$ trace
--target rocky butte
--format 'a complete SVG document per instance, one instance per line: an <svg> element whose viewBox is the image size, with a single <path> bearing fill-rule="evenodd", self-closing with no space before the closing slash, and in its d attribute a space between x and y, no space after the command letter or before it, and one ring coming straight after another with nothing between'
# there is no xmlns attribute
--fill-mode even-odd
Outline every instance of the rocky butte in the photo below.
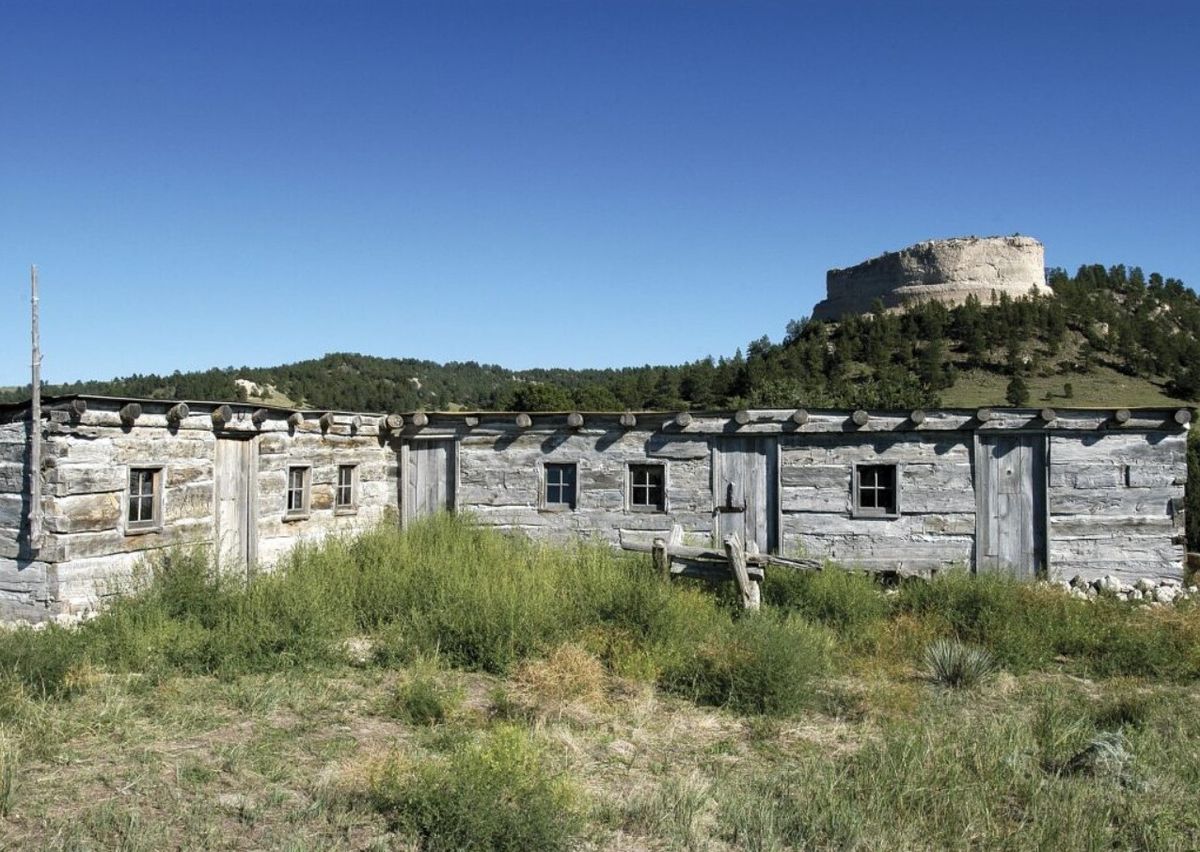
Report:
<svg viewBox="0 0 1200 852"><path fill-rule="evenodd" d="M896 252L890 252L846 269L832 269L827 272L827 297L813 308L813 319L835 320L844 314L869 312L879 299L887 309L897 309L913 303L935 300L951 305L963 304L971 294L985 304L1004 293L1014 298L1028 295L1033 291L1051 296L1053 291L1045 284L1044 247L1040 241L1027 236L977 237L973 236L921 242Z"/></svg>

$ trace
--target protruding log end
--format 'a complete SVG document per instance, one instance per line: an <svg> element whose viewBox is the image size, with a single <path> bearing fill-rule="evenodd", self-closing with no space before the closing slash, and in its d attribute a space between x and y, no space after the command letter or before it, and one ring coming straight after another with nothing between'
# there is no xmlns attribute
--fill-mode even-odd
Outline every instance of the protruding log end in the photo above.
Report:
<svg viewBox="0 0 1200 852"><path fill-rule="evenodd" d="M525 429L529 428L532 424L532 419L527 413L519 413L515 419L515 423L518 428Z"/></svg>
<svg viewBox="0 0 1200 852"><path fill-rule="evenodd" d="M927 418L927 415L925 411L921 409L917 409L912 411L909 418L912 423L919 426L925 422Z"/></svg>
<svg viewBox="0 0 1200 852"><path fill-rule="evenodd" d="M803 425L807 423L809 419L809 413L804 409L797 409L791 416L791 421L797 425Z"/></svg>
<svg viewBox="0 0 1200 852"><path fill-rule="evenodd" d="M429 424L429 416L424 412L417 412L412 415L411 421L412 425L418 428L423 428Z"/></svg>
<svg viewBox="0 0 1200 852"><path fill-rule="evenodd" d="M582 427L584 422L583 415L577 412L571 412L567 418L567 424L570 429L578 429Z"/></svg>
<svg viewBox="0 0 1200 852"><path fill-rule="evenodd" d="M750 412L746 410L737 410L734 415L733 418L736 424L740 426L745 426L750 422L751 418Z"/></svg>
<svg viewBox="0 0 1200 852"><path fill-rule="evenodd" d="M635 415L629 412L625 412L619 417L619 422L622 427L626 429L630 429L635 427L637 423L637 419Z"/></svg>
<svg viewBox="0 0 1200 852"><path fill-rule="evenodd" d="M360 430L363 422L361 415L354 415L350 421L350 425L352 432L356 432Z"/></svg>
<svg viewBox="0 0 1200 852"><path fill-rule="evenodd" d="M854 424L859 427L865 426L870 420L868 412L862 409L859 409L852 412L851 419Z"/></svg>
<svg viewBox="0 0 1200 852"><path fill-rule="evenodd" d="M982 423L987 423L993 419L993 411L989 408L979 408L976 413L976 419Z"/></svg>
<svg viewBox="0 0 1200 852"><path fill-rule="evenodd" d="M1187 425L1192 420L1192 412L1188 409L1178 409L1174 415L1174 421L1180 425Z"/></svg>
<svg viewBox="0 0 1200 852"><path fill-rule="evenodd" d="M259 408L254 411L251 416L251 421L256 428L261 428L269 416L269 411L264 408Z"/></svg>
<svg viewBox="0 0 1200 852"><path fill-rule="evenodd" d="M674 419L675 424L680 428L685 428L691 424L693 420L692 415L688 412L684 411L677 414Z"/></svg>
<svg viewBox="0 0 1200 852"><path fill-rule="evenodd" d="M287 417L287 422L290 427L294 429L300 427L304 421L304 417L302 413L298 411L292 413Z"/></svg>
<svg viewBox="0 0 1200 852"><path fill-rule="evenodd" d="M398 414L389 414L380 418L378 426L381 432L396 432L402 430L404 423L404 418Z"/></svg>
<svg viewBox="0 0 1200 852"><path fill-rule="evenodd" d="M131 426L142 413L142 407L140 403L132 402L122 406L118 413L121 420L124 425Z"/></svg>
<svg viewBox="0 0 1200 852"><path fill-rule="evenodd" d="M334 424L334 416L332 412L325 412L319 419L319 426L323 432L328 432Z"/></svg>
<svg viewBox="0 0 1200 852"><path fill-rule="evenodd" d="M1131 418L1132 414L1129 409L1118 409L1114 414L1114 420L1119 424L1126 424Z"/></svg>
<svg viewBox="0 0 1200 852"><path fill-rule="evenodd" d="M476 428L480 423L480 417L473 415L469 415L464 418L464 425L468 428Z"/></svg>
<svg viewBox="0 0 1200 852"><path fill-rule="evenodd" d="M1052 422L1057 419L1057 415L1054 409L1046 407L1040 410L1039 415L1040 419L1045 422L1048 423Z"/></svg>
<svg viewBox="0 0 1200 852"><path fill-rule="evenodd" d="M69 403L68 408L70 415L76 418L82 417L84 413L86 413L88 406L86 400L76 399Z"/></svg>
<svg viewBox="0 0 1200 852"><path fill-rule="evenodd" d="M170 424L177 424L189 416L190 410L186 403L178 403L170 407L166 413L166 418Z"/></svg>
<svg viewBox="0 0 1200 852"><path fill-rule="evenodd" d="M225 425L232 421L233 413L231 406L224 404L213 409L211 416L214 426L220 427Z"/></svg>

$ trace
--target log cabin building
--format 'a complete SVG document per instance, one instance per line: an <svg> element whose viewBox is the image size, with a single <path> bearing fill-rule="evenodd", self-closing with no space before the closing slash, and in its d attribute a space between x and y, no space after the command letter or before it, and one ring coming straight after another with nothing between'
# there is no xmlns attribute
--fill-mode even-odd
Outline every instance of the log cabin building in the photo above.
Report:
<svg viewBox="0 0 1200 852"><path fill-rule="evenodd" d="M765 552L829 559L843 567L926 575L955 566L1049 579L1114 575L1125 581L1181 577L1184 557L1185 443L1190 411L1170 409L1110 410L993 409L889 412L776 410L674 413L367 413L289 410L238 403L175 402L71 396L45 400L41 419L40 534L31 536L32 481L29 403L0 407L0 619L41 619L91 608L125 579L143 557L174 545L211 547L224 567L269 565L297 542L363 530L393 517L401 524L440 510L468 511L478 523L539 537L592 536L608 541L651 539L679 524L692 541L718 540L733 531Z"/></svg>

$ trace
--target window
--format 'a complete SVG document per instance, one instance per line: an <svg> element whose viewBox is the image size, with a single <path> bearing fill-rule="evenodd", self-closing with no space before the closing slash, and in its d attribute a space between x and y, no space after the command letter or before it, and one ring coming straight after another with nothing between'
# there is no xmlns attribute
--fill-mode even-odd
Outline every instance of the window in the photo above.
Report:
<svg viewBox="0 0 1200 852"><path fill-rule="evenodd" d="M355 465L340 465L337 470L337 481L335 495L335 511L345 513L355 511Z"/></svg>
<svg viewBox="0 0 1200 852"><path fill-rule="evenodd" d="M629 506L632 511L665 512L665 469L663 465L649 464L630 464L629 469Z"/></svg>
<svg viewBox="0 0 1200 852"><path fill-rule="evenodd" d="M547 463L544 468L545 483L544 488L544 508L561 510L566 509L574 510L576 506L576 484L577 466L573 464L553 464Z"/></svg>
<svg viewBox="0 0 1200 852"><path fill-rule="evenodd" d="M126 516L126 532L141 532L155 530L161 528L161 518L162 468L130 468L129 473Z"/></svg>
<svg viewBox="0 0 1200 852"><path fill-rule="evenodd" d="M861 516L893 517L899 515L897 466L893 464L877 465L860 464L856 466L854 484L854 515Z"/></svg>
<svg viewBox="0 0 1200 852"><path fill-rule="evenodd" d="M288 468L286 495L286 517L306 517L309 512L309 496L310 468L306 466L292 466Z"/></svg>

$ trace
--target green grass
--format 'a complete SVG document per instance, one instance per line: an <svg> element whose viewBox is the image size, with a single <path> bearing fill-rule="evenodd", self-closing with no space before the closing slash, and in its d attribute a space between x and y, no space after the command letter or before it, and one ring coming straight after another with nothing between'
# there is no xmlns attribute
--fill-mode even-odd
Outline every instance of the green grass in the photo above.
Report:
<svg viewBox="0 0 1200 852"><path fill-rule="evenodd" d="M725 589L662 581L646 560L588 544L554 547L473 527L466 519L441 517L400 532L390 528L299 549L276 571L252 579L218 576L199 554L176 553L150 570L145 587L78 628L0 632L0 834L11 848L613 848L737 849L840 848L1198 848L1200 837L1193 792L1200 787L1200 735L1193 724L1200 685L1200 609L1079 602L1056 589L953 573L886 593L867 577L831 570L815 574L770 573L762 614L742 614ZM1001 670L968 691L942 689L925 676L925 648L938 639L984 648Z"/></svg>
<svg viewBox="0 0 1200 852"><path fill-rule="evenodd" d="M1129 376L1107 366L1097 366L1089 373L1056 374L1046 377L1034 375L1025 377L1030 393L1029 406L1035 408L1045 406L1059 408L1082 407L1167 407L1191 404L1167 394L1160 383L1144 377ZM942 405L948 407L1006 406L1006 390L1010 377L1002 373L978 369L960 370L952 387L939 392ZM1068 399L1064 393L1064 383L1072 384L1072 396Z"/></svg>

